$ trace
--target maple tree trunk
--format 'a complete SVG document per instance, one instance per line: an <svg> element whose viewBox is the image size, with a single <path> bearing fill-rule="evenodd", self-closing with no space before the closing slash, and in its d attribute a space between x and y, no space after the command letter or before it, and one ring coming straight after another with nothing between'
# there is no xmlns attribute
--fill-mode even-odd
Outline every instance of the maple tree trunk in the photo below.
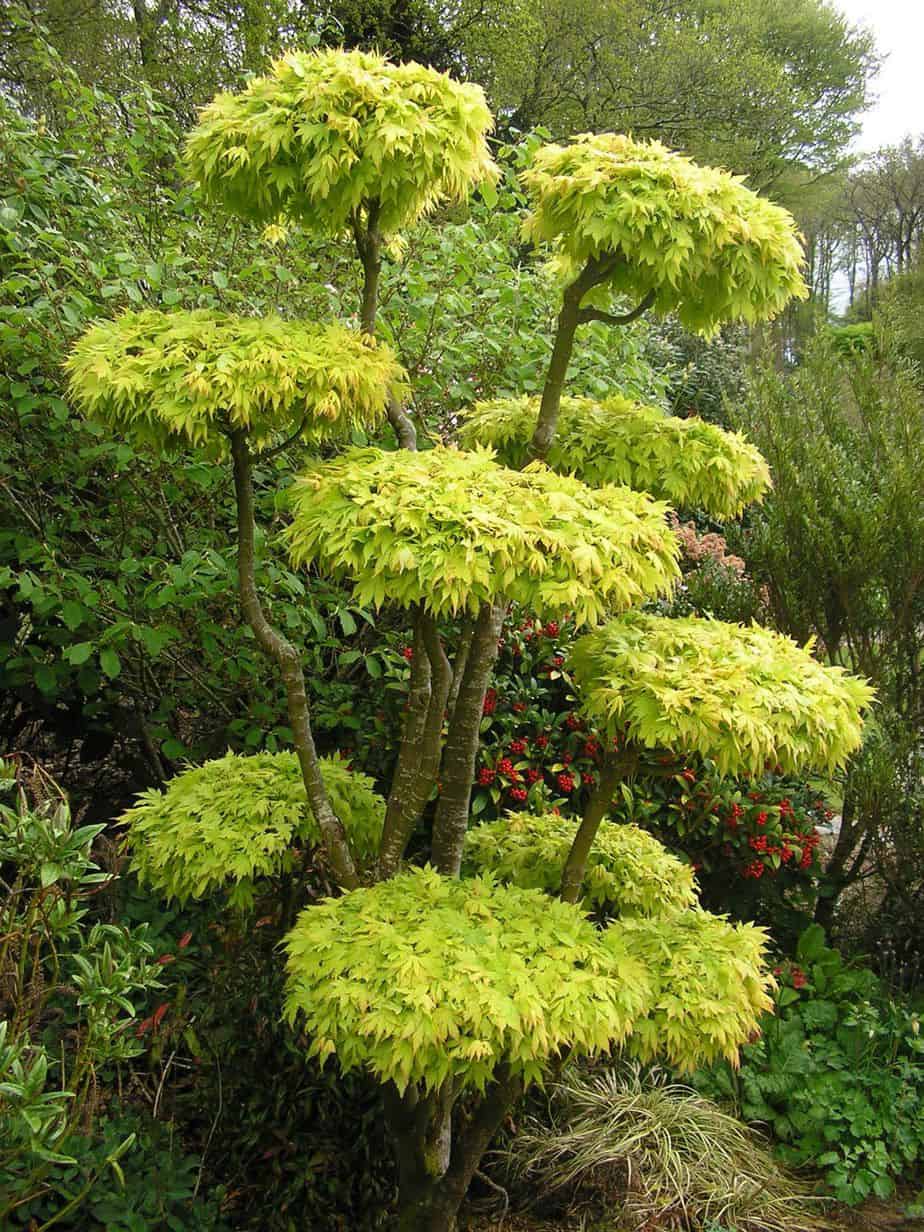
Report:
<svg viewBox="0 0 924 1232"><path fill-rule="evenodd" d="M238 429L230 433L237 509L239 591L242 610L260 647L277 664L285 687L289 722L310 808L319 828L327 855L340 885L348 889L357 888L359 881L346 833L332 807L323 781L310 723L310 713L300 655L296 647L273 627L264 612L255 582L254 511L251 455L245 432Z"/></svg>
<svg viewBox="0 0 924 1232"><path fill-rule="evenodd" d="M485 696L498 650L498 642L506 609L506 604L483 605L477 619L443 752L440 795L433 828L432 863L443 875L459 877L473 785Z"/></svg>
<svg viewBox="0 0 924 1232"><path fill-rule="evenodd" d="M491 1141L514 1102L522 1091L522 1082L502 1072L482 1099L465 1125L453 1132L451 1099L442 1097L440 1093L414 1101L407 1096L401 1098L393 1088L386 1088L386 1105L388 1121L393 1134L399 1169L399 1194L396 1226L399 1232L455 1232L458 1214L472 1179Z"/></svg>

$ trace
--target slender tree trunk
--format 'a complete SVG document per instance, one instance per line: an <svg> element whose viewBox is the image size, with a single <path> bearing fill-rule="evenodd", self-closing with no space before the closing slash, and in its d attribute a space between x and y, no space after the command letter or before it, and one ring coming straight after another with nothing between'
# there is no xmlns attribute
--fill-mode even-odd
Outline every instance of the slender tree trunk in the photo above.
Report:
<svg viewBox="0 0 924 1232"><path fill-rule="evenodd" d="M532 458L545 459L551 446L558 420L564 384L573 349L575 334L579 323L580 303L586 289L578 280L565 290L561 309L558 316L552 355L546 377L540 404L540 410L529 451Z"/></svg>
<svg viewBox="0 0 924 1232"><path fill-rule="evenodd" d="M417 615L407 714L398 760L389 797L377 868L378 879L385 879L395 872L415 826L423 812L437 779L442 747L442 731L452 674L434 618L420 608Z"/></svg>
<svg viewBox="0 0 924 1232"><path fill-rule="evenodd" d="M299 651L272 626L264 613L255 582L254 511L251 456L245 432L238 429L230 433L237 509L239 590L242 610L260 647L277 664L285 686L289 721L311 811L318 825L330 863L341 886L348 889L358 886L359 880L344 828L334 812L324 786L310 723L310 713Z"/></svg>
<svg viewBox="0 0 924 1232"><path fill-rule="evenodd" d="M443 754L441 791L434 824L432 858L435 867L445 876L459 877L463 846L469 818L469 810L485 695L498 650L498 641L507 605L499 603L492 606L484 605L477 619Z"/></svg>
<svg viewBox="0 0 924 1232"><path fill-rule="evenodd" d="M365 224L357 212L353 217L353 228L354 240L358 255L363 267L363 285L360 315L361 331L371 336L375 336L379 285L381 270L381 234L378 229L380 206L378 200L373 200L368 203ZM396 435L400 447L409 450L417 450L416 430L412 421L395 396L390 394L386 410L388 418Z"/></svg>
<svg viewBox="0 0 924 1232"><path fill-rule="evenodd" d="M561 897L566 902L577 903L586 871L588 859L600 825L610 808L613 795L619 783L636 766L637 758L634 754L619 757L609 754L605 757L601 770L600 781L589 799L580 825L576 833L563 871Z"/></svg>

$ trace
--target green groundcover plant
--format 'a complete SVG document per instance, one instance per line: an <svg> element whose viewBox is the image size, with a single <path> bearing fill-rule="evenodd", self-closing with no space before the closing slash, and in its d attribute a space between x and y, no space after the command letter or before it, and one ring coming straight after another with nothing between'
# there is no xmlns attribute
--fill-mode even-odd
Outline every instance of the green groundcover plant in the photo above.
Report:
<svg viewBox="0 0 924 1232"><path fill-rule="evenodd" d="M924 1156L924 1051L919 1012L889 997L876 975L865 967L845 963L837 951L826 945L822 928L812 924L800 937L794 959L775 968L779 981L774 1010L762 1024L762 1038L742 1048L740 1071L723 1066L696 1075L697 1085L716 1096L732 1100L737 1113L746 1120L763 1125L773 1133L783 1160L821 1169L838 1200L856 1204L871 1194L887 1200L894 1192L896 1179L919 1167Z"/></svg>
<svg viewBox="0 0 924 1232"><path fill-rule="evenodd" d="M140 357L130 321L96 325L75 347L70 365L74 401L117 433L169 434L180 425L198 449L229 460L234 482L240 607L259 647L278 667L310 821L267 805L271 844L317 842L340 894L302 910L286 938L287 1014L307 1028L306 1051L373 1074L380 1084L399 1172L398 1228L450 1230L479 1161L514 1099L567 1053L594 1055L621 1044L646 1061L662 1054L683 1068L721 1055L732 1061L770 1004L765 933L684 905L690 877L676 865L671 911L638 915L607 899L611 919L601 928L578 905L595 839L620 783L634 775L651 744L677 758L699 751L734 775L771 756L791 767L837 764L856 747L869 690L770 633L707 621L647 623L629 610L671 589L679 547L664 505L644 492L564 474L548 465L577 329L590 322L624 323L651 307L709 332L725 319L766 319L803 292L793 220L728 175L611 134L537 150L522 179L532 199L523 233L544 245L565 282L553 346L524 469L511 469L477 441L419 450L403 375L375 333L382 262L421 213L481 186L488 201L494 174L485 139L491 120L478 89L416 65L394 66L362 52L286 56L239 95L221 95L205 112L187 144L186 165L211 204L275 228L300 224L352 242L364 273L357 331L350 340L335 326L292 325L296 347L256 342L263 328L240 318L196 335L186 315L145 318ZM614 725L596 786L564 857L560 885L541 889L503 883L493 870L461 876L482 720L504 616L513 600L592 629L580 658L581 704ZM289 500L291 522L281 541L296 565L345 579L361 602L388 609L410 629L407 706L375 858L369 861L345 796L331 790L315 745L301 650L275 621L274 596L259 590L254 468L296 442L315 450ZM194 831L219 825L214 811L188 811L190 769L177 779L132 838L140 861L165 868L180 836L186 884L198 893L216 888L214 852ZM716 507L760 494L762 464L739 439L709 434L719 456ZM215 794L223 838L252 849L225 861L229 888L267 867L262 842L231 791ZM334 427L375 426L384 410L399 449L359 445L337 454ZM672 462L657 450L643 473L659 493L669 489ZM407 867L408 844L426 816L429 868ZM670 877L670 858L649 848L651 874ZM639 298L628 312L609 312L614 291ZM626 664L634 657L645 670L642 697ZM176 365L175 330L183 334L183 368ZM189 398L203 400L190 434ZM686 685L675 682L678 654L686 662Z"/></svg>

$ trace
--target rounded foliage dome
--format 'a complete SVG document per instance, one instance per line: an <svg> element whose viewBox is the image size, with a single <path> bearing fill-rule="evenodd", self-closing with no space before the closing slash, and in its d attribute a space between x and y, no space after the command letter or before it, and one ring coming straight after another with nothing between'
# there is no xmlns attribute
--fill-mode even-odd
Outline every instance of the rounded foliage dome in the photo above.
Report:
<svg viewBox="0 0 924 1232"><path fill-rule="evenodd" d="M359 603L379 605L387 600L405 606L421 603L434 615L477 611L485 603L513 600L540 614L574 613L577 623L596 622L608 612L669 590L677 578L677 540L665 523L666 506L623 487L592 488L537 464L518 472L499 465L490 451L438 447L426 452L385 452L371 448L351 449L334 460L316 464L295 483L292 493L293 520L285 535L295 564L316 562L322 569L352 580Z"/></svg>
<svg viewBox="0 0 924 1232"><path fill-rule="evenodd" d="M771 485L768 466L759 451L740 433L726 431L697 417L683 418L668 415L659 408L614 395L599 403L587 398L563 397L555 435L545 461L554 471L573 474L592 487L606 484L625 485L684 508L699 509L721 519L737 516L746 505L761 498ZM506 464L518 468L526 463L539 409L539 398L515 397L478 402L468 413L460 437L467 448L479 443L493 447Z"/></svg>
<svg viewBox="0 0 924 1232"><path fill-rule="evenodd" d="M550 144L540 148L522 177L532 199L532 211L523 227L529 240L554 243L557 266L570 283L591 259L604 263L610 288L639 300L653 290L655 312L676 312L683 324L693 330L711 334L722 322L737 319L753 322L773 317L792 299L808 295L802 276L803 252L794 220L788 212L745 187L741 178L719 169L699 165L655 141L645 142L610 133L577 135L568 146Z"/></svg>
<svg viewBox="0 0 924 1232"><path fill-rule="evenodd" d="M321 843L320 831L310 810L297 757L292 751L241 756L233 753L179 773L162 790L152 789L141 793L136 804L122 815L133 854L132 867L141 881L166 897L182 901L203 897L228 884L246 889L257 879L285 871L294 841L311 847ZM385 802L374 790L371 778L349 769L345 762L327 757L320 762L321 776L335 812L342 822L359 860L370 860L377 850L384 822Z"/></svg>
<svg viewBox="0 0 924 1232"><path fill-rule="evenodd" d="M66 364L71 395L85 413L102 419L124 435L161 446L194 445L221 451L231 428L246 429L257 446L290 435L302 425L306 441L345 438L356 428L372 426L384 416L389 393L404 377L392 350L369 337L339 325L319 326L274 316L250 318L204 309L167 312L152 310L128 312L111 321L94 323L77 341Z"/></svg>
<svg viewBox="0 0 924 1232"><path fill-rule="evenodd" d="M749 924L732 924L699 908L654 919L629 919L615 924L634 959L641 962L653 985L652 1000L647 1014L635 1024L625 1050L648 1063L662 1058L678 1069L687 1070L724 1058L737 1066L739 1046L759 1031L761 1015L774 1007L768 989L774 984L766 969L767 932Z"/></svg>
<svg viewBox="0 0 924 1232"><path fill-rule="evenodd" d="M733 1060L770 1004L764 956L765 933L751 926L737 926L698 910L650 919L618 921L600 930L577 907L537 891L499 885L489 875L469 880L445 879L430 868L404 871L393 878L305 909L287 936L287 1016L304 1018L312 1056L336 1055L344 1072L361 1066L403 1091L410 1083L434 1090L451 1078L461 1088L483 1088L500 1065L527 1082L541 1077L550 1062L563 1055L591 1055L621 1044L649 1056L656 1035L673 1063L686 1069L724 1055Z"/></svg>
<svg viewBox="0 0 924 1232"><path fill-rule="evenodd" d="M846 674L842 668L825 666L787 636L756 625L746 627L705 618L668 618L630 611L577 640L569 660L584 712L595 721L624 732L629 740L649 748L665 748L679 754L695 753L714 761L722 774L759 775L769 763L794 773L811 768L834 770L860 745L864 711L873 694L866 682Z"/></svg>
<svg viewBox="0 0 924 1232"><path fill-rule="evenodd" d="M401 1091L411 1082L435 1088L451 1077L467 1087L483 1088L500 1063L528 1079L539 1077L547 1061L569 1047L579 1054L594 1053L622 1040L650 1003L651 981L618 940L594 928L578 907L484 878L461 880L444 878L431 869L417 869L304 910L286 938L288 1016L304 1015L313 1055L336 1054L344 1071L366 1065L382 1081L392 1080Z"/></svg>
<svg viewBox="0 0 924 1232"><path fill-rule="evenodd" d="M582 888L584 909L600 908L624 918L632 916L656 916L691 907L696 901L693 869L666 850L653 836L634 825L603 823L597 832L589 855ZM564 867L577 830L578 821L551 813L540 815L514 813L502 819L472 827L466 834L464 858L468 866L479 872L490 871L502 881L526 888L556 893L560 890Z"/></svg>
<svg viewBox="0 0 924 1232"><path fill-rule="evenodd" d="M268 74L251 81L240 94L221 93L201 111L199 122L187 138L184 166L209 200L219 202L236 214L263 223L283 217L324 233L336 232L348 226L355 211L375 200L378 204L378 226L386 236L406 226L439 201L464 198L473 187L497 174L485 141L493 123L482 89L416 63L395 64L378 54L361 51L323 50L308 53L293 51L277 60Z"/></svg>

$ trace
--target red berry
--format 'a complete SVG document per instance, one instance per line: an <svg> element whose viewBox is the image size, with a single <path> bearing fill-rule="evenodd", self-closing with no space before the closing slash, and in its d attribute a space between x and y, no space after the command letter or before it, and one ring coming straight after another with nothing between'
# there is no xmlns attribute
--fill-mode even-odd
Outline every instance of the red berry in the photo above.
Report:
<svg viewBox="0 0 924 1232"><path fill-rule="evenodd" d="M566 794L570 794L574 789L575 785L575 781L573 777L570 773L564 772L557 775L556 782L559 789Z"/></svg>
<svg viewBox="0 0 924 1232"><path fill-rule="evenodd" d="M414 658L414 652L412 646L406 646L400 651L405 660L410 661Z"/></svg>
<svg viewBox="0 0 924 1232"><path fill-rule="evenodd" d="M519 802L524 802L527 798L527 789L520 787L514 787L509 790L509 795L512 800Z"/></svg>

